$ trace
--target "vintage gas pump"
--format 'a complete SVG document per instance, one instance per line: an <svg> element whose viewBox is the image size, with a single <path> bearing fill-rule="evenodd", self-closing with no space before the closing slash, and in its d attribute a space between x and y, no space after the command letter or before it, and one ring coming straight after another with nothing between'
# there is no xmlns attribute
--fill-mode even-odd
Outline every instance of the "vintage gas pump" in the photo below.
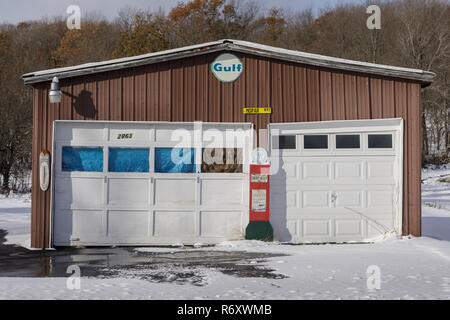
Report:
<svg viewBox="0 0 450 320"><path fill-rule="evenodd" d="M269 209L270 207L270 164L267 164L267 155L262 157L260 155L265 153L265 149L255 149L253 162L257 164L250 164L250 184L249 223L246 229L246 239L251 240L256 240L273 241L273 229L270 223Z"/></svg>

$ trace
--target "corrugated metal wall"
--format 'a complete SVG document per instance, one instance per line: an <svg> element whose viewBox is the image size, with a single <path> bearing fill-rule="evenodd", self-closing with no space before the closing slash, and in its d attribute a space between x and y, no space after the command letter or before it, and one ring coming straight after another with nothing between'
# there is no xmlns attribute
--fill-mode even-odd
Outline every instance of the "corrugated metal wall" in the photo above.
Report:
<svg viewBox="0 0 450 320"><path fill-rule="evenodd" d="M236 53L244 64L244 72L236 81L229 83L219 82L210 71L210 65L219 53L214 53L152 65L60 80L63 97L60 106L48 103L48 91L50 83L34 84L33 163L32 219L32 247L42 248L49 246L50 220L50 191L42 192L39 187L38 160L40 150L47 149L51 151L53 120L76 120L80 119L138 121L170 121L253 122L257 129L266 129L268 122L304 122L308 121L366 119L402 117L405 121L404 152L403 229L404 234L421 235L420 137L420 98L421 88L420 84L399 79L385 78L313 67ZM243 115L242 107L272 106L272 115ZM265 145L264 138L259 144Z"/></svg>

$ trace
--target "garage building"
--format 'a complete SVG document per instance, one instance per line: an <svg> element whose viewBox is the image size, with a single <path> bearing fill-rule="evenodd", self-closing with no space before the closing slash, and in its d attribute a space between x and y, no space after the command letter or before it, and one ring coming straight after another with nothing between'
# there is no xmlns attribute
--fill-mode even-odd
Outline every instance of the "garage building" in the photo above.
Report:
<svg viewBox="0 0 450 320"><path fill-rule="evenodd" d="M421 236L421 116L420 109L421 89L431 83L435 75L426 71L351 61L234 40L222 40L133 57L23 74L25 84L33 87L33 156L31 246L35 248L81 245L144 245L212 243L243 238L249 219L249 167L252 162L252 151L257 147L266 149L271 161L270 218L276 240L299 243L365 241L391 231ZM221 148L230 158L239 159L239 166L207 166L203 157L207 148ZM41 151L50 155L49 189L41 188L43 171L40 158ZM53 77L58 77L62 95L60 103L50 103L49 94ZM234 132L233 142L207 139L211 132ZM188 162L178 166L167 161L168 154L175 153ZM181 143L172 139L181 130L188 138ZM257 108L264 113L250 113Z"/></svg>

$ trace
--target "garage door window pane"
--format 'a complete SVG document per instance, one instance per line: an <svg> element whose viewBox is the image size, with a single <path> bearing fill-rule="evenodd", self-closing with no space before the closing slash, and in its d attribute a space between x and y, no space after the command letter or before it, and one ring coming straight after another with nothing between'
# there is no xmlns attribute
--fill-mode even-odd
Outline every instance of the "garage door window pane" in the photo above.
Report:
<svg viewBox="0 0 450 320"><path fill-rule="evenodd" d="M296 149L296 136L294 135L289 135L291 136L286 135L282 136L275 135L273 136L272 137L272 145L274 149Z"/></svg>
<svg viewBox="0 0 450 320"><path fill-rule="evenodd" d="M339 149L359 149L360 147L360 136L358 135L336 135L336 148Z"/></svg>
<svg viewBox="0 0 450 320"><path fill-rule="evenodd" d="M230 173L242 173L242 166L243 160L242 153L242 149L238 148L204 148L202 151L202 163L201 168L202 172L211 173L219 173L223 172Z"/></svg>
<svg viewBox="0 0 450 320"><path fill-rule="evenodd" d="M279 136L279 149L296 149L296 136L294 135L290 136Z"/></svg>
<svg viewBox="0 0 450 320"><path fill-rule="evenodd" d="M328 149L328 135L305 135L304 138L304 149Z"/></svg>
<svg viewBox="0 0 450 320"><path fill-rule="evenodd" d="M368 137L368 147L371 148L392 148L392 135L390 134L369 134Z"/></svg>
<svg viewBox="0 0 450 320"><path fill-rule="evenodd" d="M141 148L109 148L109 152L108 169L111 172L149 172L149 149Z"/></svg>
<svg viewBox="0 0 450 320"><path fill-rule="evenodd" d="M195 152L193 148L155 148L155 172L164 173L195 173L195 166L194 162L195 156Z"/></svg>
<svg viewBox="0 0 450 320"><path fill-rule="evenodd" d="M62 147L62 171L70 172L74 171L89 172L103 172L103 148L99 147L69 147L65 146L67 147Z"/></svg>

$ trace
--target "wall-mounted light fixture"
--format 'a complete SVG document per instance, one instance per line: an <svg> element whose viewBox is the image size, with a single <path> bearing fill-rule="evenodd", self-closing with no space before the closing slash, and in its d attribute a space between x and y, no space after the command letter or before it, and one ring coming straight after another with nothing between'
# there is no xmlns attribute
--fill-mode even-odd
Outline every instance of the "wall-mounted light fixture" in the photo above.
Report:
<svg viewBox="0 0 450 320"><path fill-rule="evenodd" d="M50 103L60 103L61 101L62 95L62 91L60 90L59 83L59 79L56 77L54 77L52 81L51 86L49 93L49 99Z"/></svg>

